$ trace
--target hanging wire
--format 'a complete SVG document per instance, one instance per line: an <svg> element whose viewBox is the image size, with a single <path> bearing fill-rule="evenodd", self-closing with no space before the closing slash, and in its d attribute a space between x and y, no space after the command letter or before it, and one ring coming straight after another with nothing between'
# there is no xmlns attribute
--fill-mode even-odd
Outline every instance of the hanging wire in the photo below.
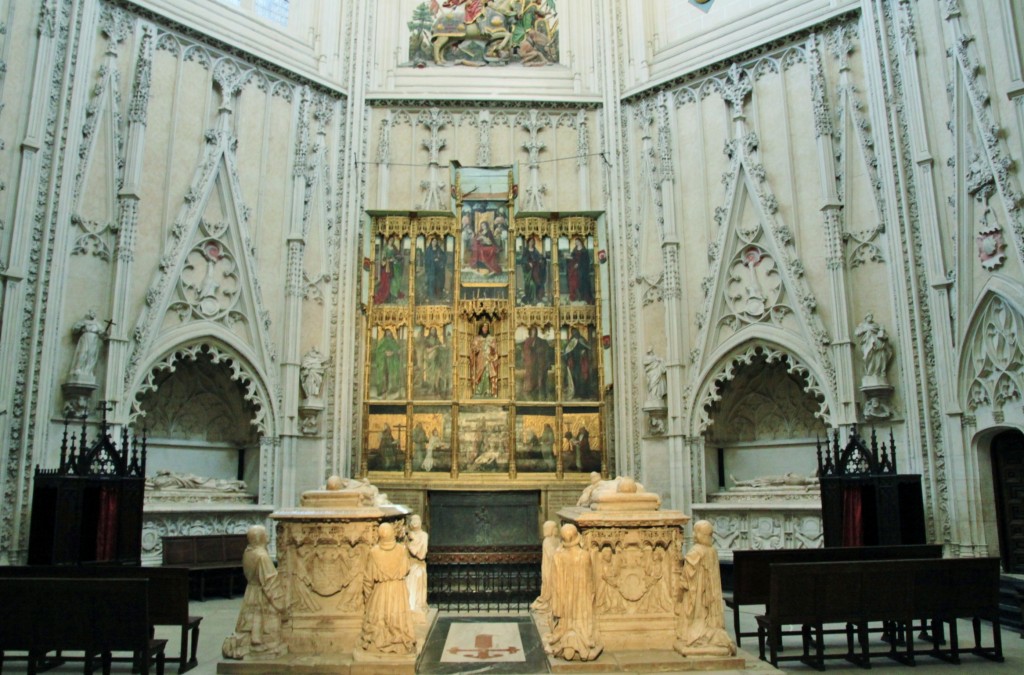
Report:
<svg viewBox="0 0 1024 675"><path fill-rule="evenodd" d="M429 163L405 163L389 161L385 162L366 160L356 160L355 165L380 165L406 167L428 168L433 165ZM535 164L540 164L572 160L577 160L581 158L600 157L610 166L611 162L607 159L604 152L596 152L579 155L575 155L566 157L543 160L538 160Z"/></svg>

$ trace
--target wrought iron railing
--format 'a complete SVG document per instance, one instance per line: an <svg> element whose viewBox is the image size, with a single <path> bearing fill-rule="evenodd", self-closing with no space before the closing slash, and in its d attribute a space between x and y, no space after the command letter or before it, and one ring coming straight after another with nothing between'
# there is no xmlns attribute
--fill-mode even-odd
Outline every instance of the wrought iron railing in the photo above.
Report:
<svg viewBox="0 0 1024 675"><path fill-rule="evenodd" d="M527 609L540 592L540 566L542 553L540 546L496 547L483 547L434 548L428 556L428 603L440 610L461 611L507 611Z"/></svg>

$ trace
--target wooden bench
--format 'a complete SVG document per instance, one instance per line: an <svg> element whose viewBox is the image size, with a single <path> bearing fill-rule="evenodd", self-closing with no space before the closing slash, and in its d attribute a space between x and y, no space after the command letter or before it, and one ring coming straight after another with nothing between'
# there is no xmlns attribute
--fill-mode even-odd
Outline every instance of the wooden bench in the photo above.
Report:
<svg viewBox="0 0 1024 675"><path fill-rule="evenodd" d="M742 637L757 637L757 631L740 632L740 607L746 605L765 605L768 601L771 565L787 563L837 562L846 561L904 559L942 558L942 545L904 545L896 546L845 547L814 549L740 550L733 551L733 594L726 596L726 605L732 609L736 642L740 647Z"/></svg>
<svg viewBox="0 0 1024 675"><path fill-rule="evenodd" d="M28 674L33 675L41 667L55 666L55 659L46 655L50 652L84 651L84 672L91 673L97 656L101 659L104 674L109 675L113 651L130 651L141 673L149 673L150 665L155 661L157 675L163 675L166 640L151 640L149 624L147 580L143 579L0 578L0 671L8 651L28 651ZM71 659L57 657L56 663Z"/></svg>
<svg viewBox="0 0 1024 675"><path fill-rule="evenodd" d="M203 617L189 615L189 577L187 569L153 567L97 565L75 566L0 566L0 578L21 578L36 577L59 578L127 578L148 580L148 603L151 626L175 626L181 629L180 657L165 659L178 665L178 673L183 673L197 666L197 650L199 634L199 625Z"/></svg>
<svg viewBox="0 0 1024 675"><path fill-rule="evenodd" d="M194 581L195 597L201 601L205 601L208 578L215 578L225 583L227 597L234 597L236 580L244 591L244 577L242 573L242 556L247 545L246 534L219 534L215 535L169 536L162 537L162 567L188 569L190 579Z"/></svg>
<svg viewBox="0 0 1024 675"><path fill-rule="evenodd" d="M825 658L841 658L868 668L872 657L885 656L912 666L917 655L928 655L959 664L960 653L956 620L972 619L975 639L971 653L997 661L1003 661L998 607L999 560L995 558L970 559L937 559L780 564L771 566L770 588L766 614L757 617L760 658L769 660L774 667L782 660L798 660L823 671ZM895 628L902 640L892 640L884 652L871 652L868 640L870 622L882 622ZM802 649L800 654L782 657L778 653L782 625L801 625ZM824 626L838 623L846 635L846 653L825 654L823 640ZM919 650L914 647L913 621L922 619L932 623L930 648ZM981 646L981 623L982 619L992 621L993 646ZM950 638L947 647L942 647L940 624L948 624Z"/></svg>

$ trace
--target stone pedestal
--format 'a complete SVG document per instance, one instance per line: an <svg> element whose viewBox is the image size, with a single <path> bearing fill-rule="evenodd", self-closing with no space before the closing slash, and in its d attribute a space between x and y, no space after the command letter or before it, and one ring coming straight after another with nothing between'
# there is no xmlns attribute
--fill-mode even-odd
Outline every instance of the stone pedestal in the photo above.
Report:
<svg viewBox="0 0 1024 675"><path fill-rule="evenodd" d="M290 618L284 626L284 639L291 655L308 655L351 654L358 648L364 610L363 577L370 549L377 541L377 528L383 521L394 524L400 541L404 538L405 517L411 512L406 507L398 505L365 505L366 499L358 493L321 494L329 491L314 491L304 494L301 508L277 511L270 516L276 522L278 571L285 589L286 604L290 609Z"/></svg>
<svg viewBox="0 0 1024 675"><path fill-rule="evenodd" d="M573 523L581 534L584 548L590 551L593 562L596 594L595 608L599 629L606 651L670 649L676 638L676 618L675 607L680 591L677 575L682 563L683 527L690 519L680 511L650 509L645 503L646 510L632 510L624 503L615 503L614 507L599 510L577 507L563 509L557 513L562 521Z"/></svg>

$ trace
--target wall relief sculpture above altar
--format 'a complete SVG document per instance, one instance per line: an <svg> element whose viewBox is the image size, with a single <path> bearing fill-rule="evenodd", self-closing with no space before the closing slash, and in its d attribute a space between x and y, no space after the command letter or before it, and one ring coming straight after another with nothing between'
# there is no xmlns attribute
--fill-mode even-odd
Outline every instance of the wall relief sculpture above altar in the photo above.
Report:
<svg viewBox="0 0 1024 675"><path fill-rule="evenodd" d="M407 24L409 31L409 65L421 67L431 64L444 66L459 65L473 66L519 64L526 66L542 66L559 63L558 15L555 0L431 0L417 5Z"/></svg>

